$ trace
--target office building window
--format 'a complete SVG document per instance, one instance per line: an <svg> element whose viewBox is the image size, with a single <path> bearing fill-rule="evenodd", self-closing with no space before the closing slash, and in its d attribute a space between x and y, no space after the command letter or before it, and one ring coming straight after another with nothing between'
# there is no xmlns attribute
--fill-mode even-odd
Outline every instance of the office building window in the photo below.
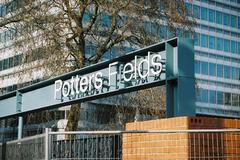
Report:
<svg viewBox="0 0 240 160"><path fill-rule="evenodd" d="M201 92L199 88L198 87L195 91L196 93L196 101L201 102L201 93L199 92Z"/></svg>
<svg viewBox="0 0 240 160"><path fill-rule="evenodd" d="M209 36L209 48L211 49L215 49L215 37L211 36Z"/></svg>
<svg viewBox="0 0 240 160"><path fill-rule="evenodd" d="M238 69L234 67L232 67L232 79L237 80L239 75L238 74Z"/></svg>
<svg viewBox="0 0 240 160"><path fill-rule="evenodd" d="M207 20L207 8L201 7L201 19L203 20Z"/></svg>
<svg viewBox="0 0 240 160"><path fill-rule="evenodd" d="M217 50L223 50L223 39L219 38L217 38Z"/></svg>
<svg viewBox="0 0 240 160"><path fill-rule="evenodd" d="M231 15L231 27L232 27L236 28L237 26L237 17L233 15Z"/></svg>
<svg viewBox="0 0 240 160"><path fill-rule="evenodd" d="M231 93L224 93L224 105L231 105Z"/></svg>
<svg viewBox="0 0 240 160"><path fill-rule="evenodd" d="M235 106L240 106L239 101L239 95L237 94L232 94L232 105Z"/></svg>
<svg viewBox="0 0 240 160"><path fill-rule="evenodd" d="M9 59L4 59L3 62L3 70L10 68L9 67Z"/></svg>
<svg viewBox="0 0 240 160"><path fill-rule="evenodd" d="M1 15L3 18L6 14L6 7L7 6L3 5L1 7Z"/></svg>
<svg viewBox="0 0 240 160"><path fill-rule="evenodd" d="M240 42L238 42L238 54L240 54Z"/></svg>
<svg viewBox="0 0 240 160"><path fill-rule="evenodd" d="M213 63L209 63L209 75L212 76L216 76L216 64Z"/></svg>
<svg viewBox="0 0 240 160"><path fill-rule="evenodd" d="M199 33L195 33L194 36L194 45L199 46L200 46L200 34Z"/></svg>
<svg viewBox="0 0 240 160"><path fill-rule="evenodd" d="M235 41L231 41L231 52L233 53L237 53L237 43Z"/></svg>
<svg viewBox="0 0 240 160"><path fill-rule="evenodd" d="M222 105L223 103L223 93L219 91L217 93L217 104L218 104Z"/></svg>
<svg viewBox="0 0 240 160"><path fill-rule="evenodd" d="M4 42L2 37L2 33L0 33L0 43Z"/></svg>
<svg viewBox="0 0 240 160"><path fill-rule="evenodd" d="M208 45L208 36L203 34L201 34L201 45L202 47L206 47L207 49Z"/></svg>
<svg viewBox="0 0 240 160"><path fill-rule="evenodd" d="M240 17L238 17L238 29L240 29Z"/></svg>
<svg viewBox="0 0 240 160"><path fill-rule="evenodd" d="M219 64L217 64L217 76L219 77L223 77L223 65Z"/></svg>
<svg viewBox="0 0 240 160"><path fill-rule="evenodd" d="M223 15L223 24L229 26L230 25L229 21L230 19L230 15L225 13Z"/></svg>
<svg viewBox="0 0 240 160"><path fill-rule="evenodd" d="M151 33L151 22L147 21L144 22L144 27L147 32L147 33Z"/></svg>
<svg viewBox="0 0 240 160"><path fill-rule="evenodd" d="M211 9L209 9L208 12L208 20L211 22L215 22L215 11Z"/></svg>
<svg viewBox="0 0 240 160"><path fill-rule="evenodd" d="M216 11L216 23L221 24L222 24L222 13L218 11Z"/></svg>
<svg viewBox="0 0 240 160"><path fill-rule="evenodd" d="M188 11L188 12L192 13L192 4L188 3L186 3L186 7Z"/></svg>
<svg viewBox="0 0 240 160"><path fill-rule="evenodd" d="M111 21L110 22L110 17L106 15L103 14L100 16L101 20L101 26L104 27L110 27Z"/></svg>
<svg viewBox="0 0 240 160"><path fill-rule="evenodd" d="M23 59L23 55L21 54L19 55L14 56L14 66L20 65L21 64Z"/></svg>
<svg viewBox="0 0 240 160"><path fill-rule="evenodd" d="M229 52L230 50L230 40L224 39L224 51Z"/></svg>
<svg viewBox="0 0 240 160"><path fill-rule="evenodd" d="M167 37L167 27L162 25L161 25L159 30L160 34L160 37L164 39L168 38Z"/></svg>
<svg viewBox="0 0 240 160"><path fill-rule="evenodd" d="M195 61L195 73L199 73L198 74L200 73L200 62L199 61Z"/></svg>
<svg viewBox="0 0 240 160"><path fill-rule="evenodd" d="M9 68L13 67L13 57L10 57L9 60Z"/></svg>
<svg viewBox="0 0 240 160"><path fill-rule="evenodd" d="M3 69L3 63L4 62L0 61L0 71L4 70Z"/></svg>
<svg viewBox="0 0 240 160"><path fill-rule="evenodd" d="M229 79L230 77L230 66L224 66L224 78L225 78Z"/></svg>
<svg viewBox="0 0 240 160"><path fill-rule="evenodd" d="M201 74L208 75L208 63L206 62L201 62Z"/></svg>
<svg viewBox="0 0 240 160"><path fill-rule="evenodd" d="M194 17L199 19L200 17L200 7L195 5L193 5L193 13Z"/></svg>
<svg viewBox="0 0 240 160"><path fill-rule="evenodd" d="M216 91L210 90L209 93L209 102L215 104L216 102Z"/></svg>
<svg viewBox="0 0 240 160"><path fill-rule="evenodd" d="M208 90L204 89L201 89L201 101L207 103L208 103Z"/></svg>

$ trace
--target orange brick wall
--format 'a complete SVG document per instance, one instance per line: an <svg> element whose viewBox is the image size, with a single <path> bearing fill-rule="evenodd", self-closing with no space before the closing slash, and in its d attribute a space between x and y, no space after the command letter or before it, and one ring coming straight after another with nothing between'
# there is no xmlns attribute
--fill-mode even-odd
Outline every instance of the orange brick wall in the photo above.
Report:
<svg viewBox="0 0 240 160"><path fill-rule="evenodd" d="M170 160L197 159L228 159L235 160L240 159L240 133L190 133L192 134L184 133L130 133L123 135L123 160ZM240 120L234 119L208 118L210 117L177 117L175 118L171 118L138 122L130 123L126 124L126 130L175 130L198 129L215 129L236 128L240 128Z"/></svg>

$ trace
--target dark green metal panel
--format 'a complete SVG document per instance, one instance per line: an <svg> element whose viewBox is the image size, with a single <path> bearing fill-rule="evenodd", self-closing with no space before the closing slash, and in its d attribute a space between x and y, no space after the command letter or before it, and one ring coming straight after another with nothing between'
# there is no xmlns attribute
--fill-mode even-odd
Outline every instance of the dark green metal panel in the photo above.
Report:
<svg viewBox="0 0 240 160"><path fill-rule="evenodd" d="M194 55L193 40L187 39L178 38L178 42L177 47L169 43L166 43L166 47L167 57L166 66L167 70L166 71L167 105L167 117L180 116L194 116L196 111L195 106L195 90L194 67Z"/></svg>
<svg viewBox="0 0 240 160"><path fill-rule="evenodd" d="M39 83L2 96L0 96L0 118L20 114L37 110L58 107L75 103L83 102L100 98L134 91L146 88L167 84L167 117L187 115L195 115L195 99L194 76L193 40L175 38L167 41L156 44L130 53L115 59L94 65L72 72L63 75L55 78L44 81ZM152 52L161 52L166 59L166 71L161 74L157 80L150 76L147 82L142 82L136 85L131 85L134 81L126 83L115 82L119 83L118 87L111 87L106 91L102 91L98 93L81 97L81 95L74 97L69 97L54 99L54 84L56 80L69 81L72 76L89 74L97 71L107 72L106 68L113 62L118 61L120 66L129 62L133 62L135 56L143 57L147 55L149 51ZM119 66L116 66L118 73L120 73Z"/></svg>

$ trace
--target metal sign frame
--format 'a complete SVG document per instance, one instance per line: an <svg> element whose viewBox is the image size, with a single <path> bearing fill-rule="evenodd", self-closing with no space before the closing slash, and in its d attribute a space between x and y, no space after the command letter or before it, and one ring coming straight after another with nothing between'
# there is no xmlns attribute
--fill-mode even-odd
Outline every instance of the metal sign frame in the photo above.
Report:
<svg viewBox="0 0 240 160"><path fill-rule="evenodd" d="M0 96L0 119L12 116L20 115L38 110L43 110L56 107L55 108L75 103L79 103L97 99L110 96L134 91L152 87L166 84L167 91L166 96L167 108L166 106L167 113L167 117L182 116L194 116L196 111L195 106L195 89L194 66L194 56L193 39L174 38L169 40L156 44L147 47L108 61L103 62L75 71L29 86L7 94ZM113 91L74 99L67 101L56 102L52 100L52 91L55 81L60 79L64 81L71 79L72 76L85 74L94 72L102 68L107 68L109 64L117 61L127 63L130 59L134 59L135 56L146 56L149 51L154 52L159 52L166 51L166 64L165 79L135 86L118 89Z"/></svg>

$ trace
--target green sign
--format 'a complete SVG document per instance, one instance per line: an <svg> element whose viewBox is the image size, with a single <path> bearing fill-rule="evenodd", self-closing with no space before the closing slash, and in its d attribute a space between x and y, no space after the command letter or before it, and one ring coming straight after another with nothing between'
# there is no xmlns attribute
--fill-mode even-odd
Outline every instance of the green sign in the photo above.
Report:
<svg viewBox="0 0 240 160"><path fill-rule="evenodd" d="M39 83L2 96L0 98L0 118L20 114L37 110L46 109L82 102L110 96L134 91L142 89L166 84L167 92L167 116L190 116L195 115L195 93L194 70L194 60L193 41L189 39L174 38L142 49L131 52L118 58L100 63L51 79Z"/></svg>

